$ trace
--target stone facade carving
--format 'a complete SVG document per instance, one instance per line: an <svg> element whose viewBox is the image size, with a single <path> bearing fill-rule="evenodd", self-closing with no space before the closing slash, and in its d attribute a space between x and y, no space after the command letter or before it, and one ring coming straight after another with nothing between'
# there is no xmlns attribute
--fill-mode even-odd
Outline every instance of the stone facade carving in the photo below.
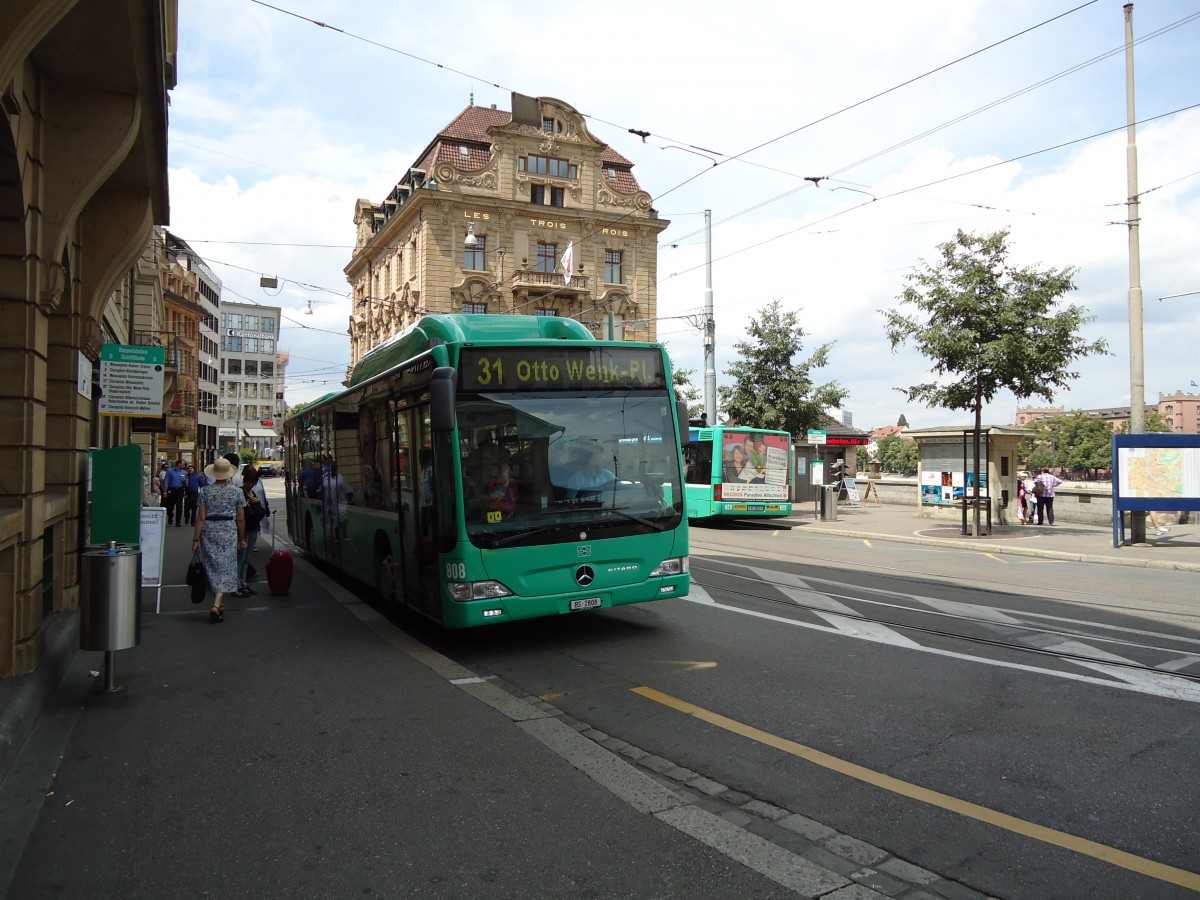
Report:
<svg viewBox="0 0 1200 900"><path fill-rule="evenodd" d="M623 194L617 192L609 186L601 184L597 187L596 196L596 202L600 204L622 208L628 208L644 211L651 209L652 201L650 195L644 192L638 192L634 194Z"/></svg>

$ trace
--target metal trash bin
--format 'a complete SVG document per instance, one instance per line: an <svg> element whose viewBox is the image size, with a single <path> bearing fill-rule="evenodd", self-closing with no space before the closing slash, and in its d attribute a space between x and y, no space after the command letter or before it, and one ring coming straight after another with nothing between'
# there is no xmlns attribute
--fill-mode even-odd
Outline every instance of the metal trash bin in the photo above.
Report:
<svg viewBox="0 0 1200 900"><path fill-rule="evenodd" d="M114 651L136 647L140 642L140 597L142 560L140 548L135 545L118 545L114 542L101 549L88 548L83 554L83 590L81 611L80 648L84 650Z"/></svg>
<svg viewBox="0 0 1200 900"><path fill-rule="evenodd" d="M821 494L821 521L837 521L837 502L840 490L840 486L823 486Z"/></svg>

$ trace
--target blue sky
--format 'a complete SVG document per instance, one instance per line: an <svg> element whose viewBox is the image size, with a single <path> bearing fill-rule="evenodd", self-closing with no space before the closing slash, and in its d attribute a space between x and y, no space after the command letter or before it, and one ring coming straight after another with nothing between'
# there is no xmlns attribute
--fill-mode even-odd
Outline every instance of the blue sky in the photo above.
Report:
<svg viewBox="0 0 1200 900"><path fill-rule="evenodd" d="M893 305L908 272L960 228L980 232L1010 228L1014 262L1079 269L1072 301L1096 316L1085 334L1107 337L1114 355L1080 362L1080 377L1057 401L1069 408L1127 405L1130 391L1124 18L1118 1L932 0L920 4L760 2L739 7L717 2L491 3L445 11L405 2L189 0L180 7L179 79L170 108L171 229L197 248L223 280L229 297L284 307L282 348L291 353L286 397L293 405L337 388L348 363L348 288L343 273L352 249L354 201L382 199L433 136L470 102L509 109L511 91L562 99L585 114L593 133L633 161L638 179L670 226L659 238L659 337L702 387L701 315L705 288L703 210L711 210L718 383L753 314L774 300L801 314L807 351L832 340L830 363L816 378L842 382L857 427L894 424L902 412L914 427L966 423L969 414L909 404L895 388L930 380L928 362L910 348L891 353L878 310ZM1160 301L1161 296L1200 290L1200 108L1176 112L1200 104L1200 1L1162 0L1134 6L1137 131L1146 400L1200 383L1200 295ZM989 422L1012 422L1016 400L1004 394L986 411ZM279 294L258 287L263 273L281 278Z"/></svg>

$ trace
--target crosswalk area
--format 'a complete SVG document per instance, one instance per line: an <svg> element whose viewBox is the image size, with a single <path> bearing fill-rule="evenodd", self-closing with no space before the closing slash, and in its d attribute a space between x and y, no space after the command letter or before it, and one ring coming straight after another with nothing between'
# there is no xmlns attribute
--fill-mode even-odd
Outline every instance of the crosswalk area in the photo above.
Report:
<svg viewBox="0 0 1200 900"><path fill-rule="evenodd" d="M688 600L722 612L750 616L788 626L925 653L1192 702L1200 702L1200 639L1183 634L1135 627L1122 621L1107 621L1098 610L1091 618L1081 616L1077 605L1066 611L1053 603L1031 601L1027 610L872 587L845 581L809 577L783 569L706 560L692 567L693 583ZM1011 601L1013 596L996 594L997 600Z"/></svg>

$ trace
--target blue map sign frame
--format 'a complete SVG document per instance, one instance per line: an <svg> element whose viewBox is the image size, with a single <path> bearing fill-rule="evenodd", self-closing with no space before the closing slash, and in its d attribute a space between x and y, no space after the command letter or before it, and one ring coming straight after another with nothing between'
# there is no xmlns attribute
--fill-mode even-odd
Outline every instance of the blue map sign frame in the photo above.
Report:
<svg viewBox="0 0 1200 900"><path fill-rule="evenodd" d="M1159 512L1200 511L1200 435L1161 433L1114 435L1112 442L1113 546L1120 547L1124 542L1124 511Z"/></svg>

